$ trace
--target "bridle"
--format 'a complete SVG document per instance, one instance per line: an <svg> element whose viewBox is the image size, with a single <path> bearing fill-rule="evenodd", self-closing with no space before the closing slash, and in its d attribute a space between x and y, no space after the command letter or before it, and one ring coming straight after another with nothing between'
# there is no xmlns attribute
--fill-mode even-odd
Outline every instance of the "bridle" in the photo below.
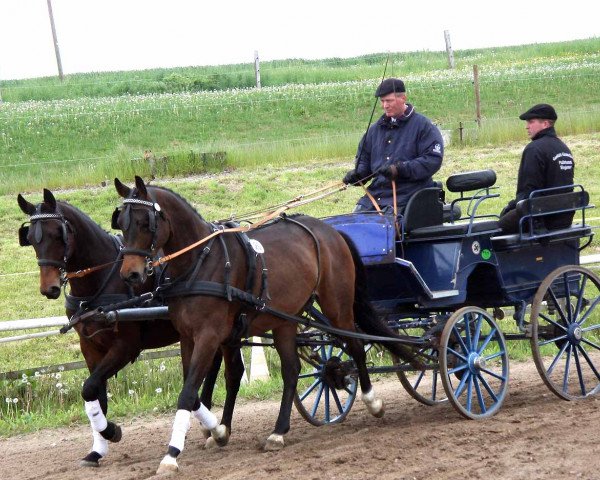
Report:
<svg viewBox="0 0 600 480"><path fill-rule="evenodd" d="M40 244L43 238L42 222L47 221L59 221L61 225L62 237L62 241L64 245L64 251L62 256L62 260L56 260L38 257L37 262L39 267L50 266L59 269L60 273L61 282L65 283L67 279L66 276L67 260L70 255L68 236L69 232L73 232L73 228L63 214L58 211L55 213L35 213L29 217L29 222L24 222L19 229L19 242L21 246L33 246L28 238L31 227L33 230L33 239L36 244ZM40 205L36 208L40 211ZM31 225L26 225L28 223Z"/></svg>
<svg viewBox="0 0 600 480"><path fill-rule="evenodd" d="M120 229L126 232L131 222L131 210L134 210L136 205L142 207L148 211L149 230L152 234L152 240L150 250L127 247L121 249L121 255L137 255L145 258L146 262L146 274L150 276L154 273L153 258L156 254L158 234L158 223L159 217L165 218L159 204L154 201L148 201L135 198L128 198L123 200L123 207L117 207L113 213L112 218L111 225L113 229ZM122 220L122 225L118 225L118 219L120 215Z"/></svg>

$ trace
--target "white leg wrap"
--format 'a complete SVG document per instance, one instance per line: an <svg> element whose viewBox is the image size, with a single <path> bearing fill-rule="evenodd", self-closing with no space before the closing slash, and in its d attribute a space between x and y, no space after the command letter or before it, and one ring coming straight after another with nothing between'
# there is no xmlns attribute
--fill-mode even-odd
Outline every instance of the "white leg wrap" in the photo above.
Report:
<svg viewBox="0 0 600 480"><path fill-rule="evenodd" d="M199 409L192 412L195 418L201 423L203 427L209 430L216 428L219 423L216 416L201 403Z"/></svg>
<svg viewBox="0 0 600 480"><path fill-rule="evenodd" d="M103 457L107 455L108 451L108 441L102 437L102 435L98 432L94 431L93 436L94 442L91 450L97 453Z"/></svg>
<svg viewBox="0 0 600 480"><path fill-rule="evenodd" d="M92 428L94 432L101 432L105 430L107 426L107 420L101 408L100 404L98 400L95 400L91 402L85 402L85 410L88 417L90 421Z"/></svg>
<svg viewBox="0 0 600 480"><path fill-rule="evenodd" d="M365 393L363 392L361 396L362 400L365 404L369 404L372 403L375 398L374 390L372 388L370 391Z"/></svg>
<svg viewBox="0 0 600 480"><path fill-rule="evenodd" d="M176 412L175 419L173 425L171 440L170 439L169 445L176 448L180 451L183 451L185 442L185 438L188 431L191 425L190 418L190 411L184 410L179 410Z"/></svg>

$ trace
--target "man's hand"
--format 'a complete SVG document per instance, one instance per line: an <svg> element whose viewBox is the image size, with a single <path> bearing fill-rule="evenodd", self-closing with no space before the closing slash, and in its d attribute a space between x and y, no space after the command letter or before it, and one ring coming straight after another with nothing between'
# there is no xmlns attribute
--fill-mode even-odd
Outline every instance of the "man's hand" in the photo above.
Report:
<svg viewBox="0 0 600 480"><path fill-rule="evenodd" d="M361 178L361 177L355 169L354 169L347 172L343 179L343 183L348 185L349 184L356 184Z"/></svg>
<svg viewBox="0 0 600 480"><path fill-rule="evenodd" d="M396 166L397 165L391 164L378 169L377 173L384 176L386 178L390 180L396 180L398 177L398 170Z"/></svg>

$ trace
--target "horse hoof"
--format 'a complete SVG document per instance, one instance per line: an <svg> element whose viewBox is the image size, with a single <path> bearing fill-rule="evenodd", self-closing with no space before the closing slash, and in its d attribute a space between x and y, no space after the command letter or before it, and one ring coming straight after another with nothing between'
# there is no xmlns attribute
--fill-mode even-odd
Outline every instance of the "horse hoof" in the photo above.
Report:
<svg viewBox="0 0 600 480"><path fill-rule="evenodd" d="M385 412L385 406L383 400L379 399L375 399L371 404L367 405L367 407L372 416L376 418L381 418L384 416Z"/></svg>
<svg viewBox="0 0 600 480"><path fill-rule="evenodd" d="M119 425L115 425L115 431L113 436L109 441L113 443L118 443L122 438L122 430L120 426Z"/></svg>
<svg viewBox="0 0 600 480"><path fill-rule="evenodd" d="M208 450L211 449L215 449L219 446L215 440L212 436L209 436L206 440L204 447L204 449Z"/></svg>
<svg viewBox="0 0 600 480"><path fill-rule="evenodd" d="M166 455L161 462L157 470L156 475L171 475L176 474L179 470L176 458L169 456L171 455Z"/></svg>
<svg viewBox="0 0 600 480"><path fill-rule="evenodd" d="M226 426L221 424L211 430L211 437L214 441L219 447L223 447L227 445L229 438L229 434Z"/></svg>
<svg viewBox="0 0 600 480"><path fill-rule="evenodd" d="M275 434L271 434L268 438L265 445L264 450L267 451L278 451L284 448L284 439L282 435Z"/></svg>
<svg viewBox="0 0 600 480"><path fill-rule="evenodd" d="M96 468L100 466L99 461L102 457L103 456L98 453L94 451L93 451L80 460L80 466L85 467L94 467Z"/></svg>
<svg viewBox="0 0 600 480"><path fill-rule="evenodd" d="M204 439L208 439L211 438L211 430L206 428L202 426L199 428L201 429L201 433Z"/></svg>

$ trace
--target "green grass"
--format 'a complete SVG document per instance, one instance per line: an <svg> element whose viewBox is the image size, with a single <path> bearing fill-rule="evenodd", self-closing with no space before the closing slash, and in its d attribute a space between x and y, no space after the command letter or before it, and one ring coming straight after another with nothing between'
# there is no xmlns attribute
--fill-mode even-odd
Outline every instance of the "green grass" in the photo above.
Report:
<svg viewBox="0 0 600 480"><path fill-rule="evenodd" d="M4 87L6 101L0 109L0 193L14 193L38 187L65 188L98 184L115 176L150 173L150 165L143 159L145 150L151 150L169 177L216 171L224 167L239 168L275 163L280 165L329 158L352 158L359 140L366 127L374 103L373 92L378 82L383 55L344 60L274 63L273 70L287 72L284 80L269 82L260 90L253 89L146 92L117 96L108 91L101 95L81 96L86 90L74 90L72 95L40 101L11 101L9 87ZM559 129L563 135L597 132L600 121L600 38L582 41L464 52L454 71L446 69L441 52L420 52L412 54L395 54L387 74L400 75L406 80L410 102L447 132L455 145L497 145L522 139L524 126L516 117L533 103L552 102L559 113ZM144 81L165 71L94 74L95 81L114 82L113 75L125 79ZM476 126L472 64L477 62L480 71L482 128ZM37 90L52 79L37 79L19 83L38 82ZM196 159L213 158L222 151L221 161L201 162ZM71 78L62 89L69 90ZM345 72L346 78L333 72Z"/></svg>

